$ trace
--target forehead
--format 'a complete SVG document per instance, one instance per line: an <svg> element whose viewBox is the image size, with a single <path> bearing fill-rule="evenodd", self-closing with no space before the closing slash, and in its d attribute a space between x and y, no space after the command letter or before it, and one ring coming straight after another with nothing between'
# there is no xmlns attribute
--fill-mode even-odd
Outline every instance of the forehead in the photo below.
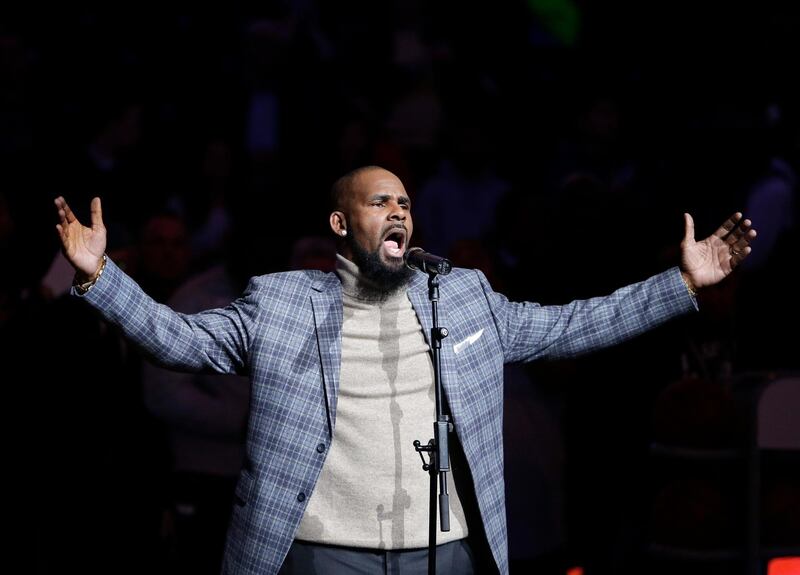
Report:
<svg viewBox="0 0 800 575"><path fill-rule="evenodd" d="M367 201L374 196L379 196L386 195L398 197L406 197L407 195L404 187L401 181L393 174L385 170L377 169L364 172L358 175L354 180L353 185L350 191L353 199L357 201Z"/></svg>

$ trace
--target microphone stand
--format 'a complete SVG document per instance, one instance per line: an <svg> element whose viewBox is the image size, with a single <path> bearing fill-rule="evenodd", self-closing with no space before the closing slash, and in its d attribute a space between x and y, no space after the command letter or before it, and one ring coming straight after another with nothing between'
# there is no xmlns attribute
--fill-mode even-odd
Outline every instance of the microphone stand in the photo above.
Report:
<svg viewBox="0 0 800 575"><path fill-rule="evenodd" d="M436 573L436 536L437 478L439 483L438 498L441 531L446 532L450 531L449 518L449 496L447 488L447 474L450 468L448 433L453 427L449 416L444 414L442 403L441 364L440 356L441 342L448 334L448 329L438 325L439 271L434 268L428 268L428 293L432 309L431 343L433 360L435 393L436 417L434 424L434 436L424 447L418 439L412 443L423 462L422 469L429 472L430 479L429 543L428 566L428 574ZM429 462L425 462L422 452L429 453Z"/></svg>

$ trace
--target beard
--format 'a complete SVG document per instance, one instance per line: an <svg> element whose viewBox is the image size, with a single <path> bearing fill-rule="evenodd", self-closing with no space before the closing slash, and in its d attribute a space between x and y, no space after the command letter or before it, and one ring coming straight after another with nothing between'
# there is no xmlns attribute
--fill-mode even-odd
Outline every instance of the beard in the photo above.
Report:
<svg viewBox="0 0 800 575"><path fill-rule="evenodd" d="M390 296L406 286L415 272L405 265L403 258L392 258L392 264L397 259L396 265L387 264L381 259L379 250L370 253L357 243L354 238L348 236L347 241L353 255L354 263L358 266L360 273L365 281L359 282L358 291L361 298L372 301L383 302Z"/></svg>

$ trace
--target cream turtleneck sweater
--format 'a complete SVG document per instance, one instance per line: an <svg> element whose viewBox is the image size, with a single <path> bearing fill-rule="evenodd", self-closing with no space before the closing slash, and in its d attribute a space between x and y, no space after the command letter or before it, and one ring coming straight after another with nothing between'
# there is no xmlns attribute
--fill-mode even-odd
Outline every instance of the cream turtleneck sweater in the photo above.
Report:
<svg viewBox="0 0 800 575"><path fill-rule="evenodd" d="M433 366L422 328L404 289L381 302L369 301L359 297L357 286L361 280L357 265L337 255L337 271L343 286L342 356L335 431L330 450L296 535L297 539L311 542L378 549L424 548L428 544L429 476L421 467L421 459L412 445L415 438L425 443L432 437L435 406ZM437 531L437 544L467 537L468 533L463 510L451 476L447 481L450 498L450 532Z"/></svg>

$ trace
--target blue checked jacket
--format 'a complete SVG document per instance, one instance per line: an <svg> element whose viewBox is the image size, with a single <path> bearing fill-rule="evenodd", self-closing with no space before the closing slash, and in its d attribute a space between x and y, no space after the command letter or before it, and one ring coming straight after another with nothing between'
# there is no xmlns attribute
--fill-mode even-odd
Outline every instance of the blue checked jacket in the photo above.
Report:
<svg viewBox="0 0 800 575"><path fill-rule="evenodd" d="M245 459L236 490L236 501L228 533L223 572L230 575L276 574L288 552L334 437L341 351L342 291L337 274L314 271L292 271L253 278L242 296L226 307L188 315L177 313L151 299L109 259L103 278L83 297L162 366L184 371L206 370L250 375L252 390ZM457 433L469 467L486 536L499 572L508 573L502 434L503 363L570 357L619 343L697 307L676 267L642 282L619 289L610 295L556 306L512 302L492 290L482 272L457 268L440 280L439 323L450 331L441 348L442 382ZM428 338L432 322L425 274L416 274L407 292Z"/></svg>

